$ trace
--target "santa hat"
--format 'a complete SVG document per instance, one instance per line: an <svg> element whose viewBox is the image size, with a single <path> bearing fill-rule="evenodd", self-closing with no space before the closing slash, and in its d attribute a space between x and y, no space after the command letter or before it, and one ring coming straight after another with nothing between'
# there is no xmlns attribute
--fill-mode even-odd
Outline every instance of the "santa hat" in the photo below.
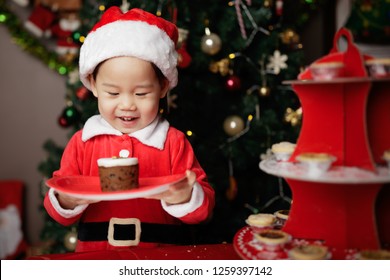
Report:
<svg viewBox="0 0 390 280"><path fill-rule="evenodd" d="M85 86L90 90L90 83L88 77L92 73L98 64L110 58L122 56L130 56L139 58L154 63L168 80L171 88L175 87L177 83L177 53L175 49L178 37L178 33L177 28L174 24L154 15L139 9L134 8L123 14L119 7L111 7L103 14L101 19L93 28L87 36L80 50L79 70L80 74L80 79Z"/></svg>

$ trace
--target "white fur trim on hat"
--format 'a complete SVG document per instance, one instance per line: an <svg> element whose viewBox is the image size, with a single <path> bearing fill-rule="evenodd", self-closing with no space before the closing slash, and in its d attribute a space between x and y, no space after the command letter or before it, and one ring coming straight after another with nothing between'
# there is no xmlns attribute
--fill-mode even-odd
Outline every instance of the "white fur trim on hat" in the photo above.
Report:
<svg viewBox="0 0 390 280"><path fill-rule="evenodd" d="M79 72L82 83L89 89L91 89L88 77L92 73L98 64L110 58L122 56L130 56L138 58L154 63L168 80L171 88L175 87L177 83L177 53L175 49L175 44L165 32L156 26L142 21L132 21L120 20L103 25L96 30L88 34L80 50Z"/></svg>

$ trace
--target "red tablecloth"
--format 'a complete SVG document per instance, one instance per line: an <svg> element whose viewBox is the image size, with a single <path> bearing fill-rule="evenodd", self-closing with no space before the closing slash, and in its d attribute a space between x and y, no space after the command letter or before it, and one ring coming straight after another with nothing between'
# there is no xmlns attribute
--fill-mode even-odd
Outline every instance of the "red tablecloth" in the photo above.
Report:
<svg viewBox="0 0 390 280"><path fill-rule="evenodd" d="M137 247L129 249L119 250L94 251L90 252L74 253L56 254L33 256L28 259L37 260L111 260L109 259L122 260L182 260L231 260L240 259L233 247L232 244L214 244L210 245L202 245L180 246L173 246L150 248L139 248Z"/></svg>

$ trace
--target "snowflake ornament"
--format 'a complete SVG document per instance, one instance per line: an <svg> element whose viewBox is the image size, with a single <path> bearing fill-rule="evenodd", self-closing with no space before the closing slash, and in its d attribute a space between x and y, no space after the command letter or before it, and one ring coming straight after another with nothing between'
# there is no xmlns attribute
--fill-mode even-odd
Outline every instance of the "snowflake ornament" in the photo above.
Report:
<svg viewBox="0 0 390 280"><path fill-rule="evenodd" d="M284 54L282 55L279 50L275 50L272 56L269 57L269 62L266 67L267 67L268 70L272 71L272 73L277 75L280 73L281 69L286 69L287 67L286 61L288 60L288 56Z"/></svg>

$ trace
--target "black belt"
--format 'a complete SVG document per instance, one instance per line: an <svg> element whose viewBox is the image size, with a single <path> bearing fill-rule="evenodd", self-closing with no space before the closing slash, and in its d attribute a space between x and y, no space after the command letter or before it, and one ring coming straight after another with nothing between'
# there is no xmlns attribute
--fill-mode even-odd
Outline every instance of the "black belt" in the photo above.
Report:
<svg viewBox="0 0 390 280"><path fill-rule="evenodd" d="M158 224L141 222L141 229L140 242L146 242L159 243L183 245L192 245L196 243L194 236L194 226L185 224L178 225L168 224ZM78 227L78 239L81 241L108 241L108 234L109 222L90 222L88 223L80 223ZM132 240L136 238L136 226L133 224L115 224L113 236L115 240Z"/></svg>

